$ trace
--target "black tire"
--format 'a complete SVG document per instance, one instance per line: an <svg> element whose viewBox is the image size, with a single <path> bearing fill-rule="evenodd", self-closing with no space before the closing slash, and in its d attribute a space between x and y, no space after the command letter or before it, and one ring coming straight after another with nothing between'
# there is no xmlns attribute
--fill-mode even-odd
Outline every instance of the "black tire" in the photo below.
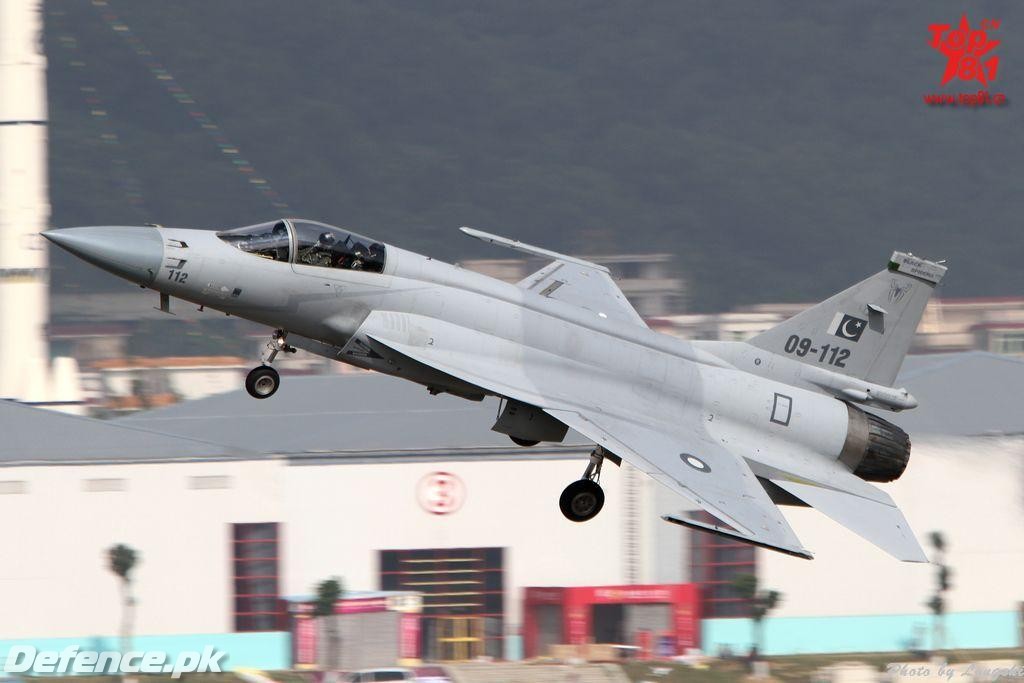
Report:
<svg viewBox="0 0 1024 683"><path fill-rule="evenodd" d="M250 371L247 376L245 383L245 387L248 393L253 397L257 399L265 399L275 394L280 385L280 377L278 372L273 368L269 366L259 366Z"/></svg>
<svg viewBox="0 0 1024 683"><path fill-rule="evenodd" d="M560 497L559 506L564 516L572 522L585 522L596 516L602 510L605 498L603 491L597 483L587 478L570 483L564 490Z"/></svg>
<svg viewBox="0 0 1024 683"><path fill-rule="evenodd" d="M524 447L530 447L538 445L540 442L536 440L523 439L515 436L510 435L510 439L517 445Z"/></svg>

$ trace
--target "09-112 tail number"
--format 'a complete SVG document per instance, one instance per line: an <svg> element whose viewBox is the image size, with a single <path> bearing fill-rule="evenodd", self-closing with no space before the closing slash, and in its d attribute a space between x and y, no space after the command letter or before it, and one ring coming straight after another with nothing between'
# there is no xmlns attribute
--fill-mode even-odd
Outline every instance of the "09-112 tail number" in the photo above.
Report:
<svg viewBox="0 0 1024 683"><path fill-rule="evenodd" d="M820 347L813 346L813 341L809 338L802 338L797 335L791 335L787 340L784 346L784 352L802 357L810 354L820 363L842 368L846 367L845 361L851 356L850 350L826 343Z"/></svg>

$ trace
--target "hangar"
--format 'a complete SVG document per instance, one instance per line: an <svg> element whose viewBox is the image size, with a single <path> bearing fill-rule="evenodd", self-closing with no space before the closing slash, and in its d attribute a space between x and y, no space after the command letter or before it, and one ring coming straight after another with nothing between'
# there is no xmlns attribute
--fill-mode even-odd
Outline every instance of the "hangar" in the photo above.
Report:
<svg viewBox="0 0 1024 683"><path fill-rule="evenodd" d="M628 466L605 471L606 509L592 522L576 525L563 519L556 502L565 483L581 475L590 446L571 432L565 443L524 449L488 429L498 414L496 400L477 403L428 393L376 373L287 378L273 400L255 402L240 390L104 423L0 402L0 508L9 548L17 549L0 569L0 648L18 643L57 647L82 641L115 643L121 623L117 579L105 568L104 549L125 542L142 554L134 581L136 646L175 651L202 642L229 650L229 665L279 669L292 664L293 644L286 597L308 595L317 582L338 574L355 591L416 591L422 594L419 654L426 658L489 656L519 659L532 627L523 605L550 588L699 585L701 626L692 641L707 650L745 651L751 633L745 605L729 585L735 573L755 572L764 586L783 592L783 603L765 623L768 653L885 650L927 644L932 625L924 604L931 592L934 567L901 564L814 511L794 509L785 513L816 558L812 563L681 529L658 519L686 505ZM921 401L921 408L894 417L915 439L911 468L889 489L922 540L934 529L946 533L956 578L948 598L947 639L959 647L1009 647L1019 643L1020 566L1024 561L1024 539L1014 532L1024 521L1024 423L1018 400L1024 393L1024 362L990 354L970 353L909 358L901 378ZM605 617L630 611L602 608L601 629L627 641L639 637Z"/></svg>

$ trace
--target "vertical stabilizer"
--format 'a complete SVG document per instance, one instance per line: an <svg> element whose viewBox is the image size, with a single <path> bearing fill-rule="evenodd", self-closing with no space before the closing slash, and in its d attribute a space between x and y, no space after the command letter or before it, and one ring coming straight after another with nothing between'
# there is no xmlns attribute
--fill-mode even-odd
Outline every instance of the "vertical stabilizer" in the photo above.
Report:
<svg viewBox="0 0 1024 683"><path fill-rule="evenodd" d="M757 347L811 365L881 385L891 386L899 371L932 292L947 271L944 265L895 251L886 269L752 338L749 343Z"/></svg>

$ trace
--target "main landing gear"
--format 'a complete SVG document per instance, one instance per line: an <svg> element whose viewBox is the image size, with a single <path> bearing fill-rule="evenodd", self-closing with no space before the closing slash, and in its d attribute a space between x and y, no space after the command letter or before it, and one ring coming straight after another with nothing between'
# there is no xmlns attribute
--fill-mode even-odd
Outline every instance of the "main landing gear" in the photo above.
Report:
<svg viewBox="0 0 1024 683"><path fill-rule="evenodd" d="M287 331L275 330L262 355L263 364L251 370L246 377L245 388L252 397L259 399L266 399L275 394L280 385L280 374L270 365L280 352L295 353L296 349L286 343Z"/></svg>
<svg viewBox="0 0 1024 683"><path fill-rule="evenodd" d="M559 503L561 511L566 518L574 522L582 522L590 520L598 514L603 507L605 497L602 489L599 484L601 470L604 459L608 459L617 465L621 464L621 459L599 446L592 451L588 465L582 478L568 485L560 496Z"/></svg>

